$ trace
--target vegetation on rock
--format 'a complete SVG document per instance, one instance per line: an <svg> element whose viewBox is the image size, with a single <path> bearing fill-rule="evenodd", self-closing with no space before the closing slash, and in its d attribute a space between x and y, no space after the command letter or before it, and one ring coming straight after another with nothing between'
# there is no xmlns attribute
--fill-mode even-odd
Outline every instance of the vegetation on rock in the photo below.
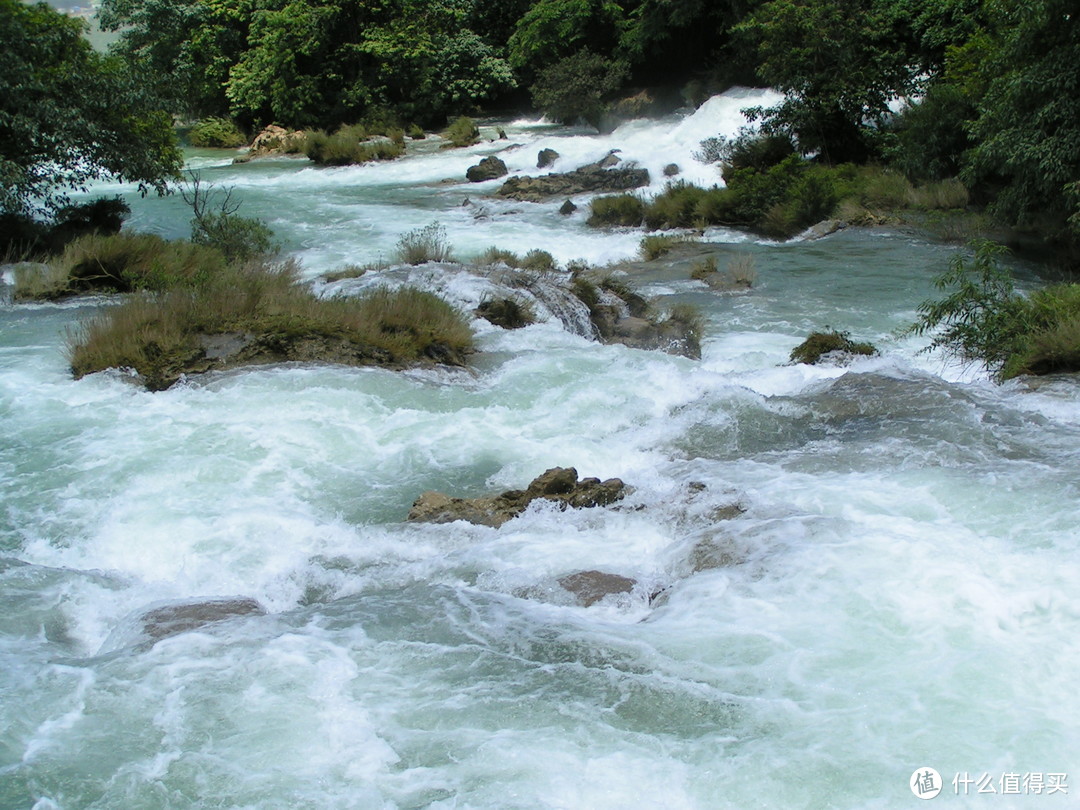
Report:
<svg viewBox="0 0 1080 810"><path fill-rule="evenodd" d="M870 343L852 341L849 333L832 330L812 332L805 341L793 349L790 355L790 360L795 363L816 364L826 355L834 353L869 356L877 354L876 348Z"/></svg>

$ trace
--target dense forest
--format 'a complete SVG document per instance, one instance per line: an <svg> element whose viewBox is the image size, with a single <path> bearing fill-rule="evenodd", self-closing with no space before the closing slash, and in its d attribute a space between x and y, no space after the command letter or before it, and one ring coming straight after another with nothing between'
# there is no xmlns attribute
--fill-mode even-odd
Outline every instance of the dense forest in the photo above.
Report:
<svg viewBox="0 0 1080 810"><path fill-rule="evenodd" d="M3 0L4 42L0 128L4 211L25 211L33 198L54 202L51 191L80 185L88 170L81 156L101 158L113 174L147 182L178 167L150 99L180 120L228 117L249 133L270 122L293 128L327 128L375 120L437 128L455 115L532 105L555 119L587 121L600 126L611 103L646 87L691 104L736 83L773 86L787 94L782 105L749 111L766 137L767 146L718 153L761 169L794 151L822 166L875 163L901 173L914 183L960 177L973 201L1001 219L1066 247L1080 242L1080 34L1072 0L767 0L515 0L494 4L471 0L105 0L99 15L102 26L120 33L112 54L103 58L74 40L77 25L44 8ZM66 149L75 132L92 132L98 146Z"/></svg>

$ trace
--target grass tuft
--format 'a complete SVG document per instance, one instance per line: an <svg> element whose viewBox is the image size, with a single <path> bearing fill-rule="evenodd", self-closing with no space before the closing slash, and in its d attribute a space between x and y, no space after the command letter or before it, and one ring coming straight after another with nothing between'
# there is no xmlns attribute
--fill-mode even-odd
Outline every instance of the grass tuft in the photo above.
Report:
<svg viewBox="0 0 1080 810"><path fill-rule="evenodd" d="M440 224L433 222L426 226L408 232L401 236L397 244L397 257L403 264L416 265L432 262L442 262L451 260L452 250L448 243L445 228Z"/></svg>

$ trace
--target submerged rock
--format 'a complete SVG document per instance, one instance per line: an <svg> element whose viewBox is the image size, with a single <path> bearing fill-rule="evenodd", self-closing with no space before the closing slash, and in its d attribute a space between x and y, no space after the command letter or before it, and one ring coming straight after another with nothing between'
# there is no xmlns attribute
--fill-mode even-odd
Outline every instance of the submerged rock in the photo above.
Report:
<svg viewBox="0 0 1080 810"><path fill-rule="evenodd" d="M480 163L469 168L466 173L467 179L471 182L483 182L505 176L508 172L506 165L501 159L495 156L489 156L480 161Z"/></svg>
<svg viewBox="0 0 1080 810"><path fill-rule="evenodd" d="M263 606L252 598L230 598L172 604L146 611L140 617L145 635L153 642L173 635L201 628L207 625L243 616L264 615L268 613Z"/></svg>
<svg viewBox="0 0 1080 810"><path fill-rule="evenodd" d="M618 478L601 481L596 477L579 480L576 468L552 468L533 480L525 490L510 490L495 496L466 499L453 497L434 491L425 492L417 498L407 516L408 522L450 523L459 520L497 528L523 512L536 498L555 502L562 508L585 508L610 505L622 499L626 493L626 485Z"/></svg>
<svg viewBox="0 0 1080 810"><path fill-rule="evenodd" d="M588 607L600 601L610 595L631 592L637 583L634 579L615 574L608 573L595 570L587 570L568 575L560 578L557 583L565 590L573 595L575 599L581 606Z"/></svg>

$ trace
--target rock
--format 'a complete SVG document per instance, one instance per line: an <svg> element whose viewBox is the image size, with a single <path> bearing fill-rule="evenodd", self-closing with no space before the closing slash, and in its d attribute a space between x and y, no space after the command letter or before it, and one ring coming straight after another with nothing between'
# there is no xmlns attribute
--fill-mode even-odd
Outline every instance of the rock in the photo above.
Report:
<svg viewBox="0 0 1080 810"><path fill-rule="evenodd" d="M558 196L567 197L582 193L615 192L625 191L644 186L650 182L649 172L645 169L628 167L620 168L603 168L600 161L566 173L556 173L535 177L511 176L497 192L498 196L529 202L540 202Z"/></svg>
<svg viewBox="0 0 1080 810"><path fill-rule="evenodd" d="M572 594L580 605L588 607L610 595L631 592L637 583L634 579L595 570L587 570L564 576L558 580L559 585L565 590Z"/></svg>
<svg viewBox="0 0 1080 810"><path fill-rule="evenodd" d="M494 325L507 329L516 329L525 327L536 321L529 307L516 300L509 298L500 298L482 301L474 312L479 317L483 318Z"/></svg>
<svg viewBox="0 0 1080 810"><path fill-rule="evenodd" d="M495 156L489 156L480 161L480 163L469 168L466 173L467 179L471 182L483 182L505 176L508 172L506 165L501 159Z"/></svg>
<svg viewBox="0 0 1080 810"><path fill-rule="evenodd" d="M606 169L614 167L621 162L621 159L616 153L621 150L613 149L603 158L595 164L595 165L601 169Z"/></svg>
<svg viewBox="0 0 1080 810"><path fill-rule="evenodd" d="M248 598L234 598L189 602L172 604L146 611L139 616L143 632L148 639L153 642L181 633L201 628L207 625L238 617L256 615L266 615L266 610L256 600Z"/></svg>
<svg viewBox="0 0 1080 810"><path fill-rule="evenodd" d="M290 154L300 152L303 148L305 137L303 132L298 130L289 131L282 127L275 125L270 125L263 129L253 140L247 153L237 158L233 162L245 162L253 158L264 157L273 155Z"/></svg>
<svg viewBox="0 0 1080 810"><path fill-rule="evenodd" d="M507 135L504 129L499 126L496 131L497 133L498 139L503 140L507 140Z"/></svg>
<svg viewBox="0 0 1080 810"><path fill-rule="evenodd" d="M413 504L405 520L412 522L446 523L462 520L479 525L498 527L522 513L534 500L543 499L556 502L563 508L586 508L609 505L623 498L626 493L625 484L619 479L600 480L596 478L589 478L578 481L576 468L553 468L534 479L525 490L509 490L496 496L466 499L456 498L437 492L424 492Z"/></svg>
<svg viewBox="0 0 1080 810"><path fill-rule="evenodd" d="M554 163L561 155L556 150L547 148L538 151L537 168L546 168Z"/></svg>
<svg viewBox="0 0 1080 810"><path fill-rule="evenodd" d="M844 221L835 219L829 219L818 223L808 228L799 235L803 238L809 240L819 239L848 227L848 223Z"/></svg>
<svg viewBox="0 0 1080 810"><path fill-rule="evenodd" d="M664 177L672 177L676 176L680 174L681 170L678 164L673 163L669 163L664 167L663 171Z"/></svg>
<svg viewBox="0 0 1080 810"><path fill-rule="evenodd" d="M569 216L578 210L578 206L568 199L567 199L559 209L559 213L564 216Z"/></svg>

